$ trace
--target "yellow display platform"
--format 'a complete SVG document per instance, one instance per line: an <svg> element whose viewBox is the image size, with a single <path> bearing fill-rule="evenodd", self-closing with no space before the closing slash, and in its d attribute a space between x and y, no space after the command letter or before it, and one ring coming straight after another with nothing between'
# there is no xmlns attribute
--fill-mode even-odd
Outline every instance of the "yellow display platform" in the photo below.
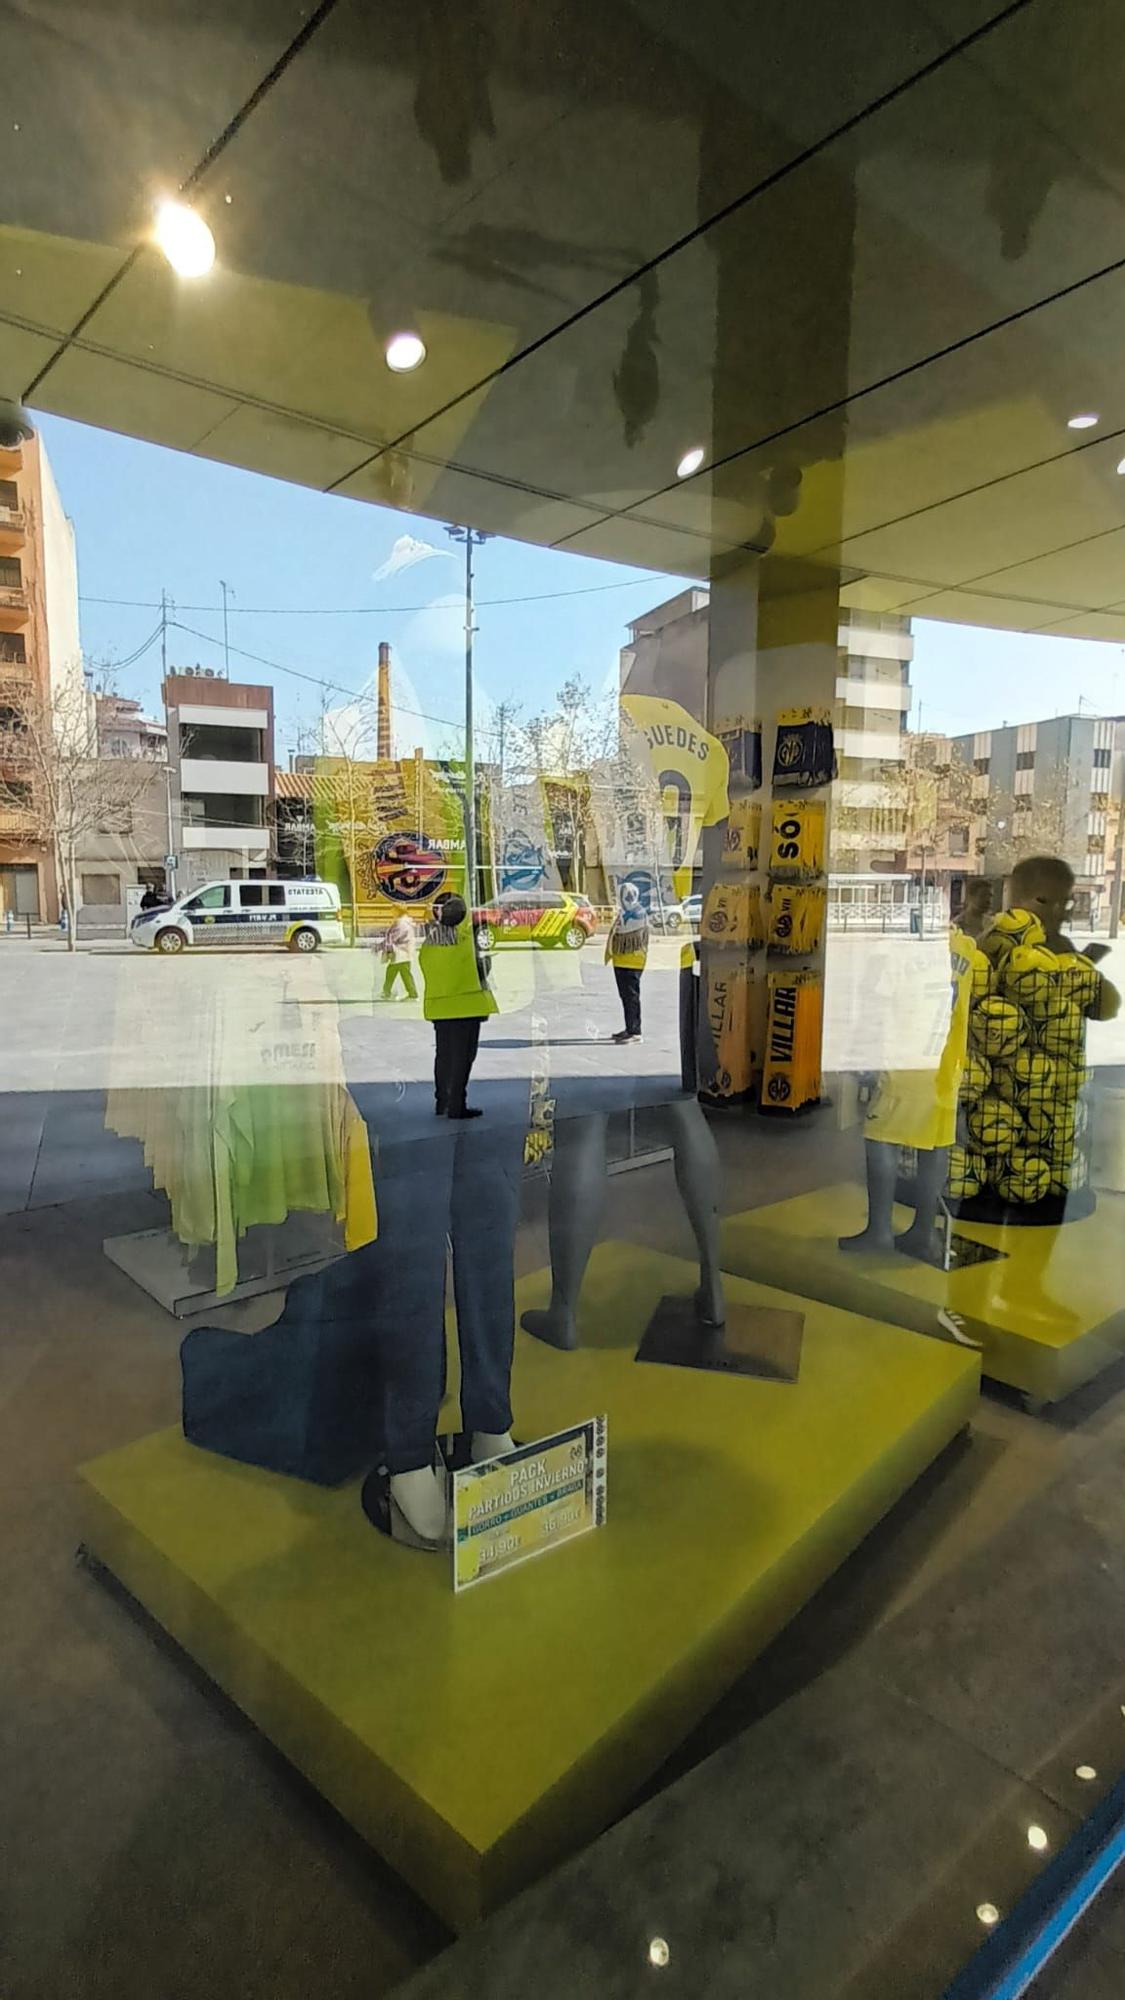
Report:
<svg viewBox="0 0 1125 2000"><path fill-rule="evenodd" d="M1101 1192L1093 1215L1055 1228L1011 1228L957 1221L954 1233L1002 1251L1002 1257L944 1272L895 1253L884 1256L840 1252L836 1239L860 1230L866 1222L866 1194L858 1184L842 1183L726 1218L721 1231L724 1268L923 1332L940 1333L936 1315L943 1307L964 1317L968 1334L982 1343L983 1374L1020 1389L1036 1402L1054 1402L1099 1373L1125 1352L1125 1197ZM895 1209L895 1229L904 1230L913 1218L910 1209Z"/></svg>
<svg viewBox="0 0 1125 2000"><path fill-rule="evenodd" d="M594 1252L582 1296L582 1348L563 1354L519 1335L513 1389L517 1434L527 1440L603 1411L609 1418L607 1526L455 1599L448 1561L394 1546L365 1522L355 1485L330 1492L207 1455L170 1429L102 1457L84 1468L91 1550L354 1826L455 1928L465 1926L594 1835L971 1417L980 1385L975 1355L735 1278L731 1297L807 1313L797 1385L635 1363L633 1350L662 1294L690 1291L697 1276L687 1263L612 1242ZM547 1302L548 1276L541 1272L518 1286L518 1309Z"/></svg>

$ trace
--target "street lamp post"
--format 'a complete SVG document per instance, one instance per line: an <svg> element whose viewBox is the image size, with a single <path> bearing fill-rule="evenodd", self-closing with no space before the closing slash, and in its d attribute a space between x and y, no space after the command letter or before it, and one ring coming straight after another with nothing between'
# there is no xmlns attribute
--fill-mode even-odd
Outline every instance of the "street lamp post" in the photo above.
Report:
<svg viewBox="0 0 1125 2000"><path fill-rule="evenodd" d="M464 758L465 774L464 818L466 899L470 914L476 903L476 823L473 671L474 610L473 593L473 550L489 539L487 535L469 526L450 525L447 530L451 538L465 547L465 686L464 690L465 746Z"/></svg>

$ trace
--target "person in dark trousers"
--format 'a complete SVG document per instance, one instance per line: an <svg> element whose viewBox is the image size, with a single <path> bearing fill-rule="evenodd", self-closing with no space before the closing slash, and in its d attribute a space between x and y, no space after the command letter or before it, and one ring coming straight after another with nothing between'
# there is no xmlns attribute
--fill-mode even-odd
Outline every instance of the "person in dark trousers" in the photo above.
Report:
<svg viewBox="0 0 1125 2000"><path fill-rule="evenodd" d="M615 979L623 1010L624 1028L611 1038L617 1044L638 1043L642 1038L640 986L648 948L648 917L635 884L627 882L621 888L619 906L607 939L605 960L613 966Z"/></svg>
<svg viewBox="0 0 1125 2000"><path fill-rule="evenodd" d="M147 912L165 905L170 900L164 893L150 884L141 899L140 908L142 912Z"/></svg>
<svg viewBox="0 0 1125 2000"><path fill-rule="evenodd" d="M424 987L423 1012L435 1029L435 1115L467 1120L481 1115L479 1108L466 1105L467 1083L478 1050L481 1021L496 1011L496 1001L488 985L485 965L479 954L464 900L456 894L447 894L435 900L432 923L427 927L418 958Z"/></svg>

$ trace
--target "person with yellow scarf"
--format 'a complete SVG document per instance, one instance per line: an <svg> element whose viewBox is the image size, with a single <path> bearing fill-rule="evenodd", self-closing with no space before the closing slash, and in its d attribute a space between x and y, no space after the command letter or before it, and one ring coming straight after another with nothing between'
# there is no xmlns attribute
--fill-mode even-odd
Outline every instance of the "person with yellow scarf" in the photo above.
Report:
<svg viewBox="0 0 1125 2000"><path fill-rule="evenodd" d="M647 959L649 936L648 916L635 883L625 882L620 889L619 906L607 938L604 962L612 964L624 1015L624 1027L611 1038L617 1044L639 1043L642 1039L640 982Z"/></svg>

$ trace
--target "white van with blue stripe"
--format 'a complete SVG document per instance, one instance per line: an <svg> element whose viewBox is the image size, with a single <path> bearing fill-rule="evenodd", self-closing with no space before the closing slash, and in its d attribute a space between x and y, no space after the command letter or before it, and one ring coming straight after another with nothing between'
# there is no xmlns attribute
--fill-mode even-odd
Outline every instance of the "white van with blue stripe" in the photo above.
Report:
<svg viewBox="0 0 1125 2000"><path fill-rule="evenodd" d="M334 885L318 880L233 879L205 884L184 894L169 905L137 914L130 928L131 941L139 947L172 956L194 946L283 946L295 952L314 952L322 946L345 944L339 891Z"/></svg>

